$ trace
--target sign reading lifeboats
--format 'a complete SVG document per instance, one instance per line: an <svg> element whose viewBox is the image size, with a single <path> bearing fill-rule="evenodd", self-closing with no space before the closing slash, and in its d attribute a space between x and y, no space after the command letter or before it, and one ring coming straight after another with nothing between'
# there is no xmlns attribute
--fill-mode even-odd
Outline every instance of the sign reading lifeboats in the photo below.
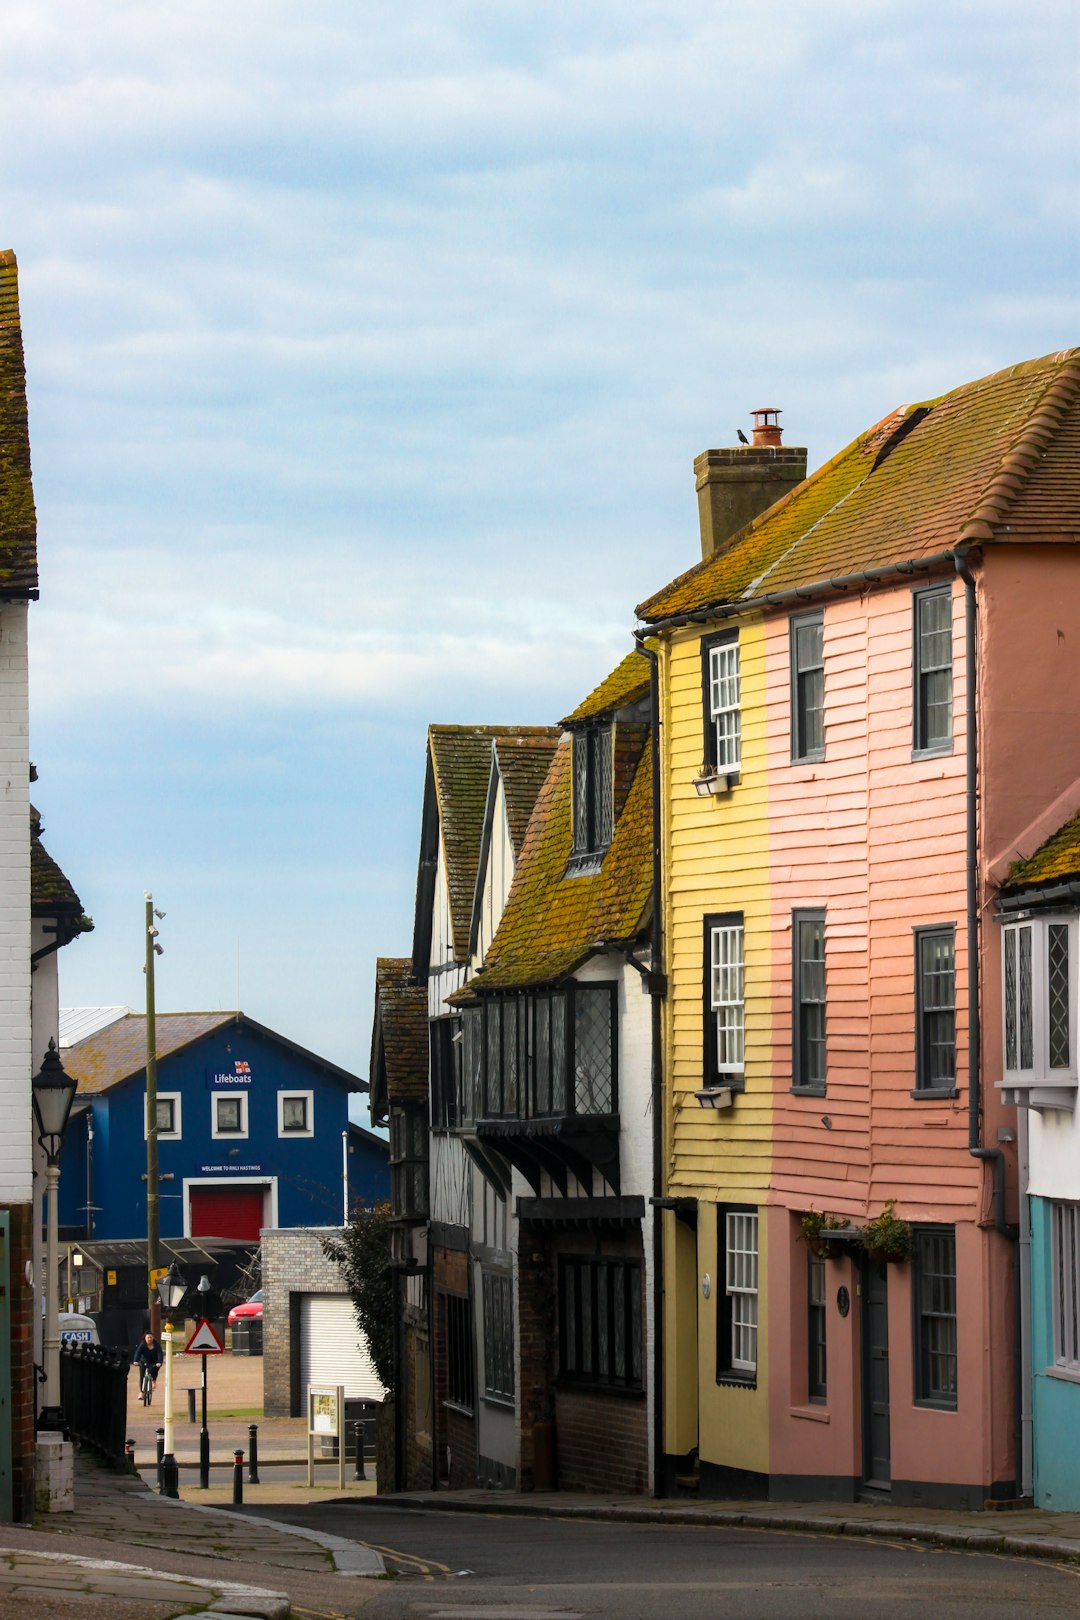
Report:
<svg viewBox="0 0 1080 1620"><path fill-rule="evenodd" d="M236 1060L230 1063L206 1070L206 1085L208 1089L233 1089L250 1087L252 1083L252 1070L249 1062L242 1060Z"/></svg>
<svg viewBox="0 0 1080 1620"><path fill-rule="evenodd" d="M185 1348L185 1354L200 1355L223 1355L224 1349L222 1342L208 1319L201 1318L191 1338Z"/></svg>

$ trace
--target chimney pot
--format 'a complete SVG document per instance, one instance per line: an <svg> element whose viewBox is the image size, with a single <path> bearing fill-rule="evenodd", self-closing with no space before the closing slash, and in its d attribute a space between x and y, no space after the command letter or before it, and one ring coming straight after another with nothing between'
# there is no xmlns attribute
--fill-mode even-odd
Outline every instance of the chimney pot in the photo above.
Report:
<svg viewBox="0 0 1080 1620"><path fill-rule="evenodd" d="M780 408L766 407L754 410L750 413L754 419L753 434L753 446L780 447L783 432L778 420L781 413Z"/></svg>

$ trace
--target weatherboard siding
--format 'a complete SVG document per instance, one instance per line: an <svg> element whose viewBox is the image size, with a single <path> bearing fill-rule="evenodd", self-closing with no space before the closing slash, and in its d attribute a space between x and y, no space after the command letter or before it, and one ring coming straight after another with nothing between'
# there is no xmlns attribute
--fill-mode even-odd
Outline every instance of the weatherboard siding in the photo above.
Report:
<svg viewBox="0 0 1080 1620"><path fill-rule="evenodd" d="M742 766L740 783L726 794L702 799L692 784L702 765L703 735L700 633L676 632L664 660L665 756L664 806L666 819L665 906L669 991L666 1008L668 1098L669 1192L728 1201L762 1201L767 1193L771 1164L771 1039L772 997L769 934L764 635L757 615L739 625L742 711ZM701 1109L694 1094L702 1085L703 1044L703 919L708 913L741 912L745 921L746 1057L745 1091L730 1110Z"/></svg>

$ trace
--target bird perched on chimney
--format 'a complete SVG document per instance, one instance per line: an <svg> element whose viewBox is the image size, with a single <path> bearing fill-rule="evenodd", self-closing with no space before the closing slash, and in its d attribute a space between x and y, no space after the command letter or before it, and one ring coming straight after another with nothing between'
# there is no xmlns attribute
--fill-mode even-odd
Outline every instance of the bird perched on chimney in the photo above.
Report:
<svg viewBox="0 0 1080 1620"><path fill-rule="evenodd" d="M748 445L749 441L741 428L736 430L738 439L741 444Z"/></svg>

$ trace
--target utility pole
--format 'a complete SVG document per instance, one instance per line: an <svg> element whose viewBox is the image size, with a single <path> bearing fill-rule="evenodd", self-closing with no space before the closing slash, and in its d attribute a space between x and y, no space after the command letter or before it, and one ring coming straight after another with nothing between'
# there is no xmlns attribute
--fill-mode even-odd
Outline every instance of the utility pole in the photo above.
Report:
<svg viewBox="0 0 1080 1620"><path fill-rule="evenodd" d="M148 1301L151 1331L157 1339L160 1334L161 1303L157 1288L157 1273L160 1269L160 1241L157 1088L155 984L155 955L163 953L154 919L163 919L165 914L154 909L152 894L145 892L145 907L146 1047L146 1094L148 1286Z"/></svg>

